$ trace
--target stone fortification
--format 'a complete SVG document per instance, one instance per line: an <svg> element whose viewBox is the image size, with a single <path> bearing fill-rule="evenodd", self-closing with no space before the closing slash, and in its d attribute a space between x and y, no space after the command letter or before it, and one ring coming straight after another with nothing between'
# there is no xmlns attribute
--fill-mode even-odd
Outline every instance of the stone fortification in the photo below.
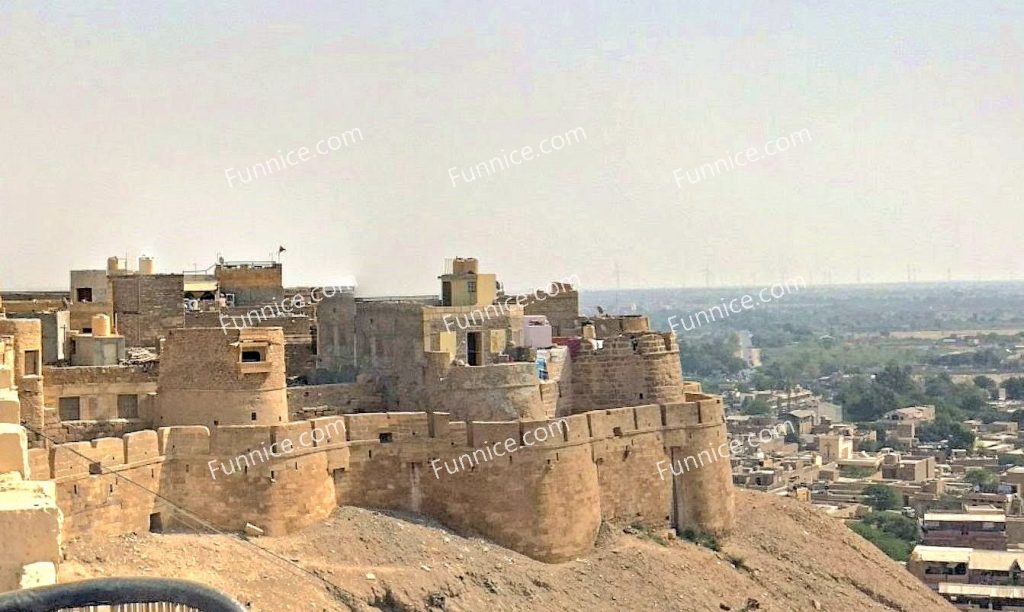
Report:
<svg viewBox="0 0 1024 612"><path fill-rule="evenodd" d="M726 442L722 400L704 395L688 395L679 403L600 410L566 417L564 426L548 421L454 422L444 413L373 413L328 417L282 425L180 426L28 451L32 479L55 479L59 504L65 516L65 537L128 532L173 525L199 526L195 519L174 510L163 500L173 501L220 528L237 530L252 522L272 534L287 533L324 518L338 505L406 510L432 516L455 528L478 532L500 544L539 559L561 562L590 549L602 519L664 525L668 521L718 532L728 530L732 522L732 490L728 458L663 480L655 463L698 453ZM266 462L253 462L230 474L221 469L213 479L209 463L223 467L236 457L288 439L297 450ZM521 449L481 461L483 450L512 439ZM476 463L452 474L437 465L451 465L464 454L477 457ZM301 447L315 428L330 433L314 446ZM555 433L529 446L522 446L539 427ZM130 484L129 479L160 495Z"/></svg>
<svg viewBox="0 0 1024 612"><path fill-rule="evenodd" d="M604 340L602 348L593 349L583 348L572 357L570 383L572 399L571 405L574 412L581 412L598 408L608 408L653 403L671 403L683 401L684 383L680 367L678 346L674 332L656 333L647 332L634 335L619 335Z"/></svg>
<svg viewBox="0 0 1024 612"><path fill-rule="evenodd" d="M281 328L266 327L241 329L201 328L183 328L170 330L161 357L154 425L261 425L288 423L284 337Z"/></svg>

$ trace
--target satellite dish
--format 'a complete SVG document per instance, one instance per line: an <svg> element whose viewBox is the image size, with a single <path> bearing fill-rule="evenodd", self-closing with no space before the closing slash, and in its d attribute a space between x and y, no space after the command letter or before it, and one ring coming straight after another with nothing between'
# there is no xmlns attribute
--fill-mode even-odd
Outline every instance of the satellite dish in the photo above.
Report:
<svg viewBox="0 0 1024 612"><path fill-rule="evenodd" d="M600 306L596 306L596 308L599 314L603 315L604 313L604 311L602 307Z"/></svg>

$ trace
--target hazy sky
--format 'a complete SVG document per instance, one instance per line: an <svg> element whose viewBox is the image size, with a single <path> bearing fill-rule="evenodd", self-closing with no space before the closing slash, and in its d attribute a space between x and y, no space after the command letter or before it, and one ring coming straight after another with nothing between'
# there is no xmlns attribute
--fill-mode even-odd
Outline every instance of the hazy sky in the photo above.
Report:
<svg viewBox="0 0 1024 612"><path fill-rule="evenodd" d="M1024 277L1021 247L1024 224L1024 2L539 2L522 4L399 2L156 3L0 2L0 287L65 288L69 268L102 268L109 254L154 255L160 272L207 267L220 253L229 259L263 259L284 244L285 284L326 283L354 274L364 294L435 292L443 257L473 255L514 288L576 274L585 288L614 287L617 261L623 287L703 285L706 266L714 282L771 284L786 276L843 281L904 281L912 264L919 280ZM562 149L453 187L448 168L462 169L580 127L587 138ZM677 184L672 171L689 169L805 129L812 140L694 183ZM224 175L356 128L364 139L243 184Z"/></svg>

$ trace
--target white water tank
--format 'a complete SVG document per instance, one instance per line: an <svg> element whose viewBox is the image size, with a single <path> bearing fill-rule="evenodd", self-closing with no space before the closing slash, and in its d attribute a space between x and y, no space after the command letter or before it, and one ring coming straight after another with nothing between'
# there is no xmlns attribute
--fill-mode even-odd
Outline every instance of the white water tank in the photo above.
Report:
<svg viewBox="0 0 1024 612"><path fill-rule="evenodd" d="M142 256L138 258L138 274L151 275L155 273L155 262L152 257Z"/></svg>

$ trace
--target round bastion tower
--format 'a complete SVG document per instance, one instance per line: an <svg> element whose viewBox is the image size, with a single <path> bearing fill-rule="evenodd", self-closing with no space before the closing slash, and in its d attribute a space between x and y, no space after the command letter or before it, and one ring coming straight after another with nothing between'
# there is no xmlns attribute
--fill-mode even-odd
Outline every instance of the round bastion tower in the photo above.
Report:
<svg viewBox="0 0 1024 612"><path fill-rule="evenodd" d="M276 425L288 422L284 335L281 327L267 327L236 329L217 328L178 328L169 330L161 355L154 425L158 427L177 425Z"/></svg>

